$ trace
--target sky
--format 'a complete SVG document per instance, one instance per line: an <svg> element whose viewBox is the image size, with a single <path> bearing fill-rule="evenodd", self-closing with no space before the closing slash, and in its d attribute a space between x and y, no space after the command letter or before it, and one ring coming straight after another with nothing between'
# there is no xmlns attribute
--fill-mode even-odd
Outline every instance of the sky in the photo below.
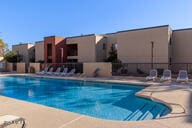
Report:
<svg viewBox="0 0 192 128"><path fill-rule="evenodd" d="M43 37L55 35L59 36L66 37L76 36L84 34L99 34L110 33L118 31L141 28L163 25L169 25L173 29L192 28L192 0L0 0L0 36L9 46L10 49L13 44L26 43L32 43L43 40Z"/></svg>

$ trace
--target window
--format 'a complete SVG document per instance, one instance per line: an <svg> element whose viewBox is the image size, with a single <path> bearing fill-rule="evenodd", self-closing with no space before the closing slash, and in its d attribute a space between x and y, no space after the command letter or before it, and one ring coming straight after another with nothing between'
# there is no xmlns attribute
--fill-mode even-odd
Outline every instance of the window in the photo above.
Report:
<svg viewBox="0 0 192 128"><path fill-rule="evenodd" d="M68 59L67 62L72 62L73 63L74 62L78 62L78 59Z"/></svg>
<svg viewBox="0 0 192 128"><path fill-rule="evenodd" d="M67 47L67 55L70 56L78 56L78 45L76 44L68 44Z"/></svg>
<svg viewBox="0 0 192 128"><path fill-rule="evenodd" d="M117 43L113 43L112 46L113 49L116 50L117 50Z"/></svg>
<svg viewBox="0 0 192 128"><path fill-rule="evenodd" d="M47 56L52 56L52 44L47 44Z"/></svg>
<svg viewBox="0 0 192 128"><path fill-rule="evenodd" d="M106 44L104 42L103 44L103 50L107 49L106 48Z"/></svg>

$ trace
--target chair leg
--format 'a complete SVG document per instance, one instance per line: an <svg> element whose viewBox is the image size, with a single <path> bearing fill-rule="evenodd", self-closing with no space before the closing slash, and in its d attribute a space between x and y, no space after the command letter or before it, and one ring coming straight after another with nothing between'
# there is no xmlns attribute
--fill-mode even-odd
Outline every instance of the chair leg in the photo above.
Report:
<svg viewBox="0 0 192 128"><path fill-rule="evenodd" d="M21 128L25 128L26 124L24 119L23 122L23 123Z"/></svg>

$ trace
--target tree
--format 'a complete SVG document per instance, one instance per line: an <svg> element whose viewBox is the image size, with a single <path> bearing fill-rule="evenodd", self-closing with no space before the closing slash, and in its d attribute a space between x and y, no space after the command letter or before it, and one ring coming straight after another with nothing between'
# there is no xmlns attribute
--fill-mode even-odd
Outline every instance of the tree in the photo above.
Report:
<svg viewBox="0 0 192 128"><path fill-rule="evenodd" d="M35 47L33 47L29 49L29 62L35 62Z"/></svg>
<svg viewBox="0 0 192 128"><path fill-rule="evenodd" d="M1 38L0 40L0 47L4 47L5 45L5 44Z"/></svg>
<svg viewBox="0 0 192 128"><path fill-rule="evenodd" d="M6 42L5 44L4 42L1 38L0 40L0 56L4 56L7 51L8 51L7 46Z"/></svg>
<svg viewBox="0 0 192 128"><path fill-rule="evenodd" d="M20 62L21 61L21 57L18 53L13 51L11 51L7 52L4 56L4 60L7 60L5 61L13 63Z"/></svg>
<svg viewBox="0 0 192 128"><path fill-rule="evenodd" d="M107 58L107 62L118 63L121 61L119 59L118 61L117 54L117 49L116 51L115 47L111 46L111 48L109 52L109 57Z"/></svg>

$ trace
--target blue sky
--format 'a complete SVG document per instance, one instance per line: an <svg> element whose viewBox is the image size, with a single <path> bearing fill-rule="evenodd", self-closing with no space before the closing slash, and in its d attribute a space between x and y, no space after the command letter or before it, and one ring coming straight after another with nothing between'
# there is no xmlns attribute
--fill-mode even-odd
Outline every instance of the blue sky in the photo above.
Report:
<svg viewBox="0 0 192 128"><path fill-rule="evenodd" d="M42 40L44 36L56 35L65 37L78 35L95 33L98 34L116 32L116 31L146 27L163 25L169 24L172 29L188 28L192 28L192 6L192 0L0 0L0 38L3 38L6 43L10 46L21 42L25 43L30 42L32 43L36 41Z"/></svg>

